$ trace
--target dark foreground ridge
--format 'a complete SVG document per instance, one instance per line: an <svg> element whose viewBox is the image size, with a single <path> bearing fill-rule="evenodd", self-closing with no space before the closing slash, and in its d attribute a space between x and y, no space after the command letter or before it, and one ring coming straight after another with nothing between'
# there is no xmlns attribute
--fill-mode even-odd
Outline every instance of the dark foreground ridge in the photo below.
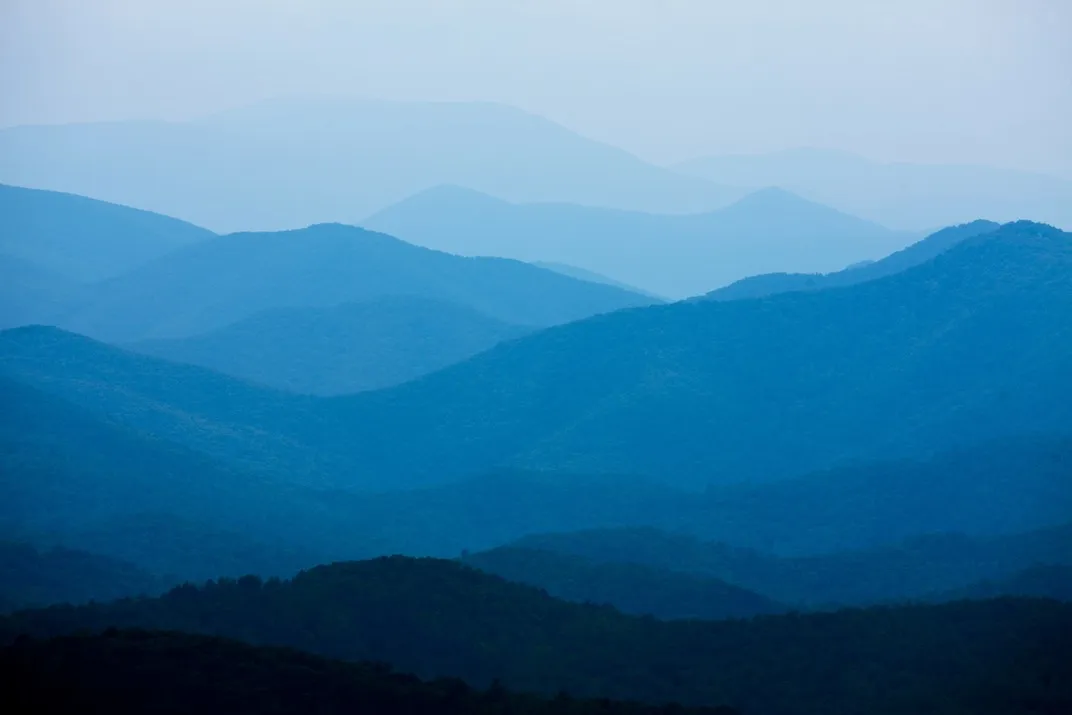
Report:
<svg viewBox="0 0 1072 715"><path fill-rule="evenodd" d="M382 661L423 678L457 677L480 689L498 681L511 690L662 703L734 707L747 714L786 715L836 713L963 715L1058 712L1072 702L1072 605L1047 600L1003 599L759 617L751 620L666 622L624 615L611 607L562 602L535 588L514 584L450 561L393 557L316 567L286 582L252 577L177 588L159 598L21 612L0 622L0 638L9 643L22 634L44 637L117 628L141 628L198 632L259 644L292 647L327 657L355 661Z"/></svg>
<svg viewBox="0 0 1072 715"><path fill-rule="evenodd" d="M664 707L612 701L576 699L563 692L553 699L512 693L497 685L481 692L454 678L425 682L411 675L395 673L386 664L338 662L283 648L256 647L224 639L178 633L112 630L100 635L59 638L46 641L23 640L0 651L0 678L7 703L18 712L107 712L113 715L155 713L205 715L212 713L366 713L500 715L586 714L617 715L653 715L664 712L679 715L735 715L733 709Z"/></svg>

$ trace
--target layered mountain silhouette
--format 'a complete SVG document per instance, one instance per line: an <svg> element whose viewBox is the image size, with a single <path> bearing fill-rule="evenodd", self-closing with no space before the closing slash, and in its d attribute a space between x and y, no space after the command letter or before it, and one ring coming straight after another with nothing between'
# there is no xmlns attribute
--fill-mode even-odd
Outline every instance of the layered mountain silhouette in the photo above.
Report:
<svg viewBox="0 0 1072 715"><path fill-rule="evenodd" d="M942 592L955 599L957 590L974 591L977 583L1016 580L1025 569L1036 566L1065 567L1072 565L1072 524L998 537L969 537L962 534L940 533L917 536L898 544L870 550L852 550L812 556L783 557L651 529L616 529L527 536L514 544L470 557L468 562L509 578L546 588L553 594L568 598L559 582L578 590L585 582L572 573L592 569L628 566L726 583L799 607L860 605L928 598ZM606 600L620 606L616 599L629 603L624 589ZM990 597L1016 593L996 587ZM1045 595L1025 591L1019 595ZM549 554L540 558L528 554Z"/></svg>
<svg viewBox="0 0 1072 715"><path fill-rule="evenodd" d="M1067 432L1072 428L1072 324L1063 317L1072 314L1072 241L1066 233L1038 224L1018 223L965 242L925 264L887 278L839 290L787 294L760 301L686 303L611 314L541 332L501 346L414 383L349 399L338 407L352 425L351 437L379 468L410 474L460 473L499 464L589 472L636 473L692 485L775 479L854 460L926 454L944 446L975 442L1012 433ZM410 441L406 452L381 448L404 434Z"/></svg>
<svg viewBox="0 0 1072 715"><path fill-rule="evenodd" d="M787 292L823 289L857 284L895 274L928 261L962 241L998 229L999 225L989 221L978 220L967 224L945 228L916 243L879 260L850 266L840 271L824 274L786 273L776 273L751 276L706 294L703 298L717 300L731 300L762 297Z"/></svg>
<svg viewBox="0 0 1072 715"><path fill-rule="evenodd" d="M39 550L28 544L0 541L0 611L62 603L76 604L92 601L105 601L140 595L154 595L164 590L169 584L132 564L80 550L70 549L57 549Z"/></svg>
<svg viewBox="0 0 1072 715"><path fill-rule="evenodd" d="M190 122L120 122L18 127L0 130L0 181L55 190L68 191L177 216L220 232L288 229L323 222L357 223L369 214L424 189L444 183L462 185L519 201L559 201L657 211L699 211L721 206L740 196L742 192L646 163L622 150L582 137L546 119L503 105L484 103L435 103L331 100L280 100L261 103Z"/></svg>
<svg viewBox="0 0 1072 715"><path fill-rule="evenodd" d="M1070 323L1072 243L1067 234L1038 224L1018 223L964 242L927 263L894 276L838 290L786 294L759 301L682 303L603 315L503 343L467 361L398 387L325 401L289 397L202 370L138 356L57 331L38 329L8 331L0 340L0 370L120 420L129 415L171 439L227 459L334 484L367 485L379 479L396 486L451 481L504 465L583 473L636 474L684 487L775 480L854 461L917 456L1005 436L1072 432ZM180 305L183 317L199 303L191 299Z"/></svg>
<svg viewBox="0 0 1072 715"><path fill-rule="evenodd" d="M522 336L528 329L499 321L467 307L443 301L405 296L393 296L362 303L350 303L324 308L279 308L268 310L205 334L182 339L145 341L129 345L133 350L171 360L198 365L281 389L310 394L335 395L391 386L410 380L470 357L506 339Z"/></svg>
<svg viewBox="0 0 1072 715"><path fill-rule="evenodd" d="M998 536L1063 524L1072 516L1072 485L1068 480L1072 443L1068 438L1024 438L974 445L926 460L864 463L776 483L714 488L698 495L627 476L495 471L487 476L432 488L397 490L411 481L369 469L334 411L341 402L286 395L199 369L140 356L47 328L24 328L2 334L3 370L38 386L4 381L2 524L6 533L40 542L81 547L185 579L238 574L245 568L282 576L319 560L399 553L457 556L462 550L488 549L531 533L608 527L653 526L785 555L878 549L927 533L957 531L974 536Z"/></svg>
<svg viewBox="0 0 1072 715"><path fill-rule="evenodd" d="M367 218L362 224L428 247L466 255L500 255L528 261L550 261L576 266L674 299L701 294L747 276L774 271L832 271L861 260L879 258L912 242L912 235L895 232L775 189L756 192L721 210L691 215L663 215L562 204L514 204L462 188L447 186L426 191Z"/></svg>
<svg viewBox="0 0 1072 715"><path fill-rule="evenodd" d="M732 155L698 158L675 166L683 174L744 187L779 186L807 198L892 227L920 230L961 223L982 217L1001 222L1032 218L1067 229L1072 228L1072 182L1056 177L984 166L889 163L873 161L845 152L814 149L794 149L762 155Z"/></svg>
<svg viewBox="0 0 1072 715"><path fill-rule="evenodd" d="M517 690L664 702L672 698L684 704L727 704L742 711L793 715L820 712L942 712L1005 713L1023 710L1025 703L1054 707L1069 695L1072 643L1062 635L1072 626L1072 605L1044 600L1002 600L766 617L754 620L664 622L624 615L611 608L558 601L533 588L508 582L453 562L394 558L320 566L283 582L253 577L176 588L161 598L23 612L0 621L0 640L7 642L19 634L45 636L131 627L176 630L238 638L253 644L290 646L337 659L385 661L423 677L459 677L482 688L497 680Z"/></svg>
<svg viewBox="0 0 1072 715"><path fill-rule="evenodd" d="M666 619L695 619L716 620L747 617L786 610L786 608L757 593L727 583L716 578L629 562L598 562L563 552L507 546L463 557L466 564L509 580L542 588L556 598L583 603L610 604L625 613L654 616Z"/></svg>
<svg viewBox="0 0 1072 715"><path fill-rule="evenodd" d="M76 282L90 282L113 277L172 251L211 238L214 234L197 226L165 216L71 194L0 185L0 253Z"/></svg>
<svg viewBox="0 0 1072 715"><path fill-rule="evenodd" d="M218 329L273 307L327 307L391 296L412 296L457 303L507 323L536 326L560 323L626 307L651 304L652 299L611 287L574 279L521 262L495 258L465 258L414 246L389 236L333 223L287 232L236 234L224 236L178 251L113 280L95 286L90 295L63 318L61 324L78 332L113 341L185 337Z"/></svg>

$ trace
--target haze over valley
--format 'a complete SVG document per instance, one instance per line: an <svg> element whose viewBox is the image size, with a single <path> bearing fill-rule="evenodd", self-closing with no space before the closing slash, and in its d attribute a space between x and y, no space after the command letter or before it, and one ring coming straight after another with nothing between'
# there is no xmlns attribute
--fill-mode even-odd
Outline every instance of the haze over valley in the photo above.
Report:
<svg viewBox="0 0 1072 715"><path fill-rule="evenodd" d="M1072 704L1072 147L1065 124L1070 56L1056 29L1069 13L1045 2L818 3L669 3L312 3L28 3L4 4L0 121L0 687L18 712L605 713L971 715L1067 713Z"/></svg>

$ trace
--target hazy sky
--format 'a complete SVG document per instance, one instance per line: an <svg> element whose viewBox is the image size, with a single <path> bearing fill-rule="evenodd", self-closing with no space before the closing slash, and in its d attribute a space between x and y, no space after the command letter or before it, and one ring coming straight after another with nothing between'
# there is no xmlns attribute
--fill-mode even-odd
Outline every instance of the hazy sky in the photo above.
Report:
<svg viewBox="0 0 1072 715"><path fill-rule="evenodd" d="M656 161L673 161L707 153L765 151L798 146L841 148L888 160L988 163L1072 175L1072 4L1063 0L385 0L0 0L0 125L133 118L185 118L274 96L339 95L389 99L492 100L516 105Z"/></svg>

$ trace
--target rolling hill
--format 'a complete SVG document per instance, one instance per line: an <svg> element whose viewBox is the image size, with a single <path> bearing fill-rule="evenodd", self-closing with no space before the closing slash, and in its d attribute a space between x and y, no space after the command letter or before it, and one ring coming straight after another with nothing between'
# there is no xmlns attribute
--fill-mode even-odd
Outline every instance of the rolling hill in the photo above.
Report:
<svg viewBox="0 0 1072 715"><path fill-rule="evenodd" d="M385 661L423 677L459 677L480 688L495 681L520 691L555 693L701 705L728 705L744 712L790 715L835 712L900 713L911 712L996 714L1023 711L1029 703L1054 708L1072 696L1072 642L1066 636L1072 625L1072 605L1042 600L1001 600L765 617L736 621L663 621L622 615L613 609L558 601L530 587L511 583L455 563L398 557L317 567L283 582L252 577L178 588L157 599L23 612L0 620L0 642L22 633L45 636L116 627L179 630L236 638L255 644L291 646L336 659Z"/></svg>
<svg viewBox="0 0 1072 715"><path fill-rule="evenodd" d="M548 120L508 106L486 103L435 103L312 99L269 101L188 122L131 121L6 128L0 131L0 181L79 194L177 216L220 232L281 230L328 222L355 224L373 212L439 183L459 184L519 201L559 201L656 211L701 211L724 205L742 192L647 163L619 149L580 136Z"/></svg>
<svg viewBox="0 0 1072 715"><path fill-rule="evenodd" d="M414 383L341 400L336 405L354 440L378 469L417 474L476 471L500 464L586 473L637 473L679 484L699 485L783 478L853 461L931 454L937 450L1012 434L1072 432L1072 279L1072 237L1051 227L1019 222L961 244L929 262L893 276L839 290L787 294L760 301L682 303L599 316L507 343ZM410 448L403 453L390 446L403 433Z"/></svg>
<svg viewBox="0 0 1072 715"><path fill-rule="evenodd" d="M497 255L528 261L559 262L591 271L674 299L698 295L750 275L775 271L831 271L864 259L877 259L910 243L913 235L895 232L772 188L750 194L728 207L706 213L686 215L663 215L562 204L514 204L458 187L445 186L425 191L367 218L362 224L430 248L466 255Z"/></svg>
<svg viewBox="0 0 1072 715"><path fill-rule="evenodd" d="M787 608L759 594L712 577L680 572L629 562L598 562L562 552L508 546L462 557L465 564L515 582L528 584L545 590L553 597L581 603L609 604L625 613L654 616L665 619L692 619L717 620L748 617L782 611Z"/></svg>
<svg viewBox="0 0 1072 715"><path fill-rule="evenodd" d="M59 603L76 604L92 601L107 601L141 595L155 595L163 591L169 584L132 564L80 550L64 549L39 550L28 544L0 541L0 612Z"/></svg>
<svg viewBox="0 0 1072 715"><path fill-rule="evenodd" d="M463 258L414 246L389 236L343 225L319 225L300 230L273 233L228 235L181 250L113 280L98 285L77 308L65 316L61 324L77 332L112 341L186 337L217 329L275 307L325 307L392 296L414 296L457 303L508 323L537 326L560 323L626 307L651 304L653 300L612 287L577 280L521 262L490 258Z"/></svg>
<svg viewBox="0 0 1072 715"><path fill-rule="evenodd" d="M546 330L499 345L471 359L398 387L324 400L284 395L200 369L135 355L58 331L37 328L0 334L0 371L127 423L225 459L320 484L409 486L456 481L504 466L586 474L631 474L684 487L778 480L853 462L927 457L941 451L1003 437L1072 434L1072 303L1072 243L1066 233L1022 222L964 242L927 263L886 278L838 290L786 294L759 301L697 302L622 311Z"/></svg>
<svg viewBox="0 0 1072 715"><path fill-rule="evenodd" d="M970 537L949 532L916 536L896 545L808 556L782 557L651 529L617 529L528 536L501 550L504 555L496 558L497 549L487 552L492 571L509 578L550 589L569 574L569 561L559 564L552 555L609 568L630 566L717 580L797 607L812 608L834 605L865 605L928 598L937 593L957 594L957 589L970 589L982 582L1003 582L1034 566L1062 567L1072 565L1072 524L1004 536ZM508 557L516 551L521 554L546 553L545 562ZM468 560L479 567L484 556L478 553ZM494 567L498 561L505 561L509 571L497 571ZM1001 592L996 589L989 596L1014 595L1014 591ZM1046 595L1025 592L1018 595Z"/></svg>
<svg viewBox="0 0 1072 715"><path fill-rule="evenodd" d="M928 261L964 240L996 230L1000 225L988 221L978 220L967 224L945 228L908 247L877 261L854 265L833 273L821 274L789 273L777 273L752 276L706 294L703 299L728 300L764 297L786 292L823 289L857 284L895 274Z"/></svg>
<svg viewBox="0 0 1072 715"><path fill-rule="evenodd" d="M201 366L284 390L307 394L336 395L386 387L405 382L470 357L502 341L524 335L529 330L496 320L466 307L441 301L405 296L393 296L362 303L350 303L324 308L279 308L267 310L209 333L181 339L144 341L127 345L131 349L144 354Z"/></svg>
<svg viewBox="0 0 1072 715"><path fill-rule="evenodd" d="M173 251L211 238L214 234L197 226L165 216L71 194L0 185L0 253L26 262L75 282L90 282L111 278Z"/></svg>
<svg viewBox="0 0 1072 715"><path fill-rule="evenodd" d="M1001 222L1031 218L1056 225L1067 230L1072 228L1072 181L1050 176L984 166L887 163L869 160L849 153L816 149L794 149L769 154L704 157L685 162L674 167L683 174L744 187L778 186L807 198L892 227L914 230L929 230L937 226L958 224L981 217Z"/></svg>

